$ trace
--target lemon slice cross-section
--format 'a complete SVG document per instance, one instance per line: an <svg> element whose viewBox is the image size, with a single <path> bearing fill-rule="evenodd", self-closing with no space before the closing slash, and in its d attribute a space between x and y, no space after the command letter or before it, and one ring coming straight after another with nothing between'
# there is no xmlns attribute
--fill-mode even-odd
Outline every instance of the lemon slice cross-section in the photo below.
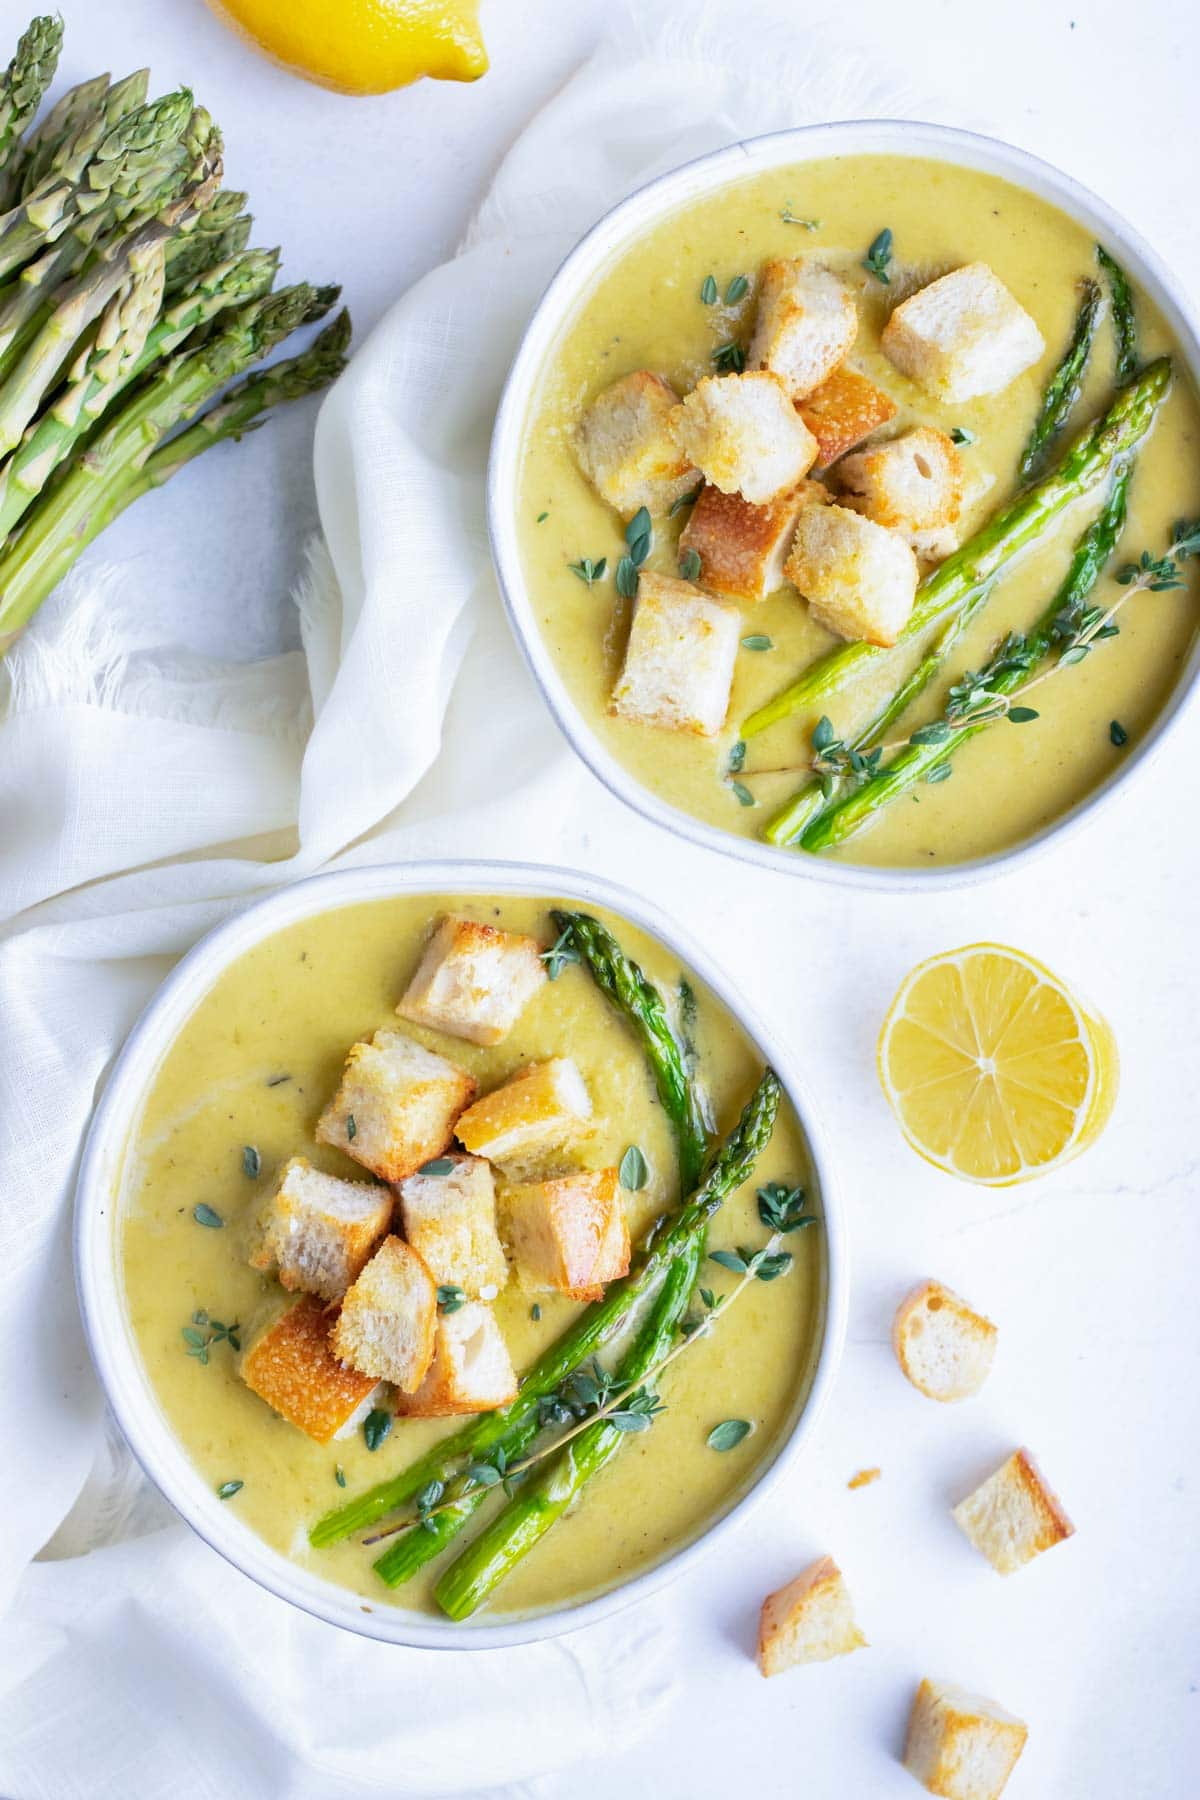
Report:
<svg viewBox="0 0 1200 1800"><path fill-rule="evenodd" d="M1074 1158L1098 1137L1113 1109L1120 1067L1114 1038L1108 1025L1045 967L1024 953L986 942L942 954L919 964L903 981L882 1027L878 1055L880 1080L908 1143L930 1163L965 1180L998 1187L1029 1179Z"/></svg>

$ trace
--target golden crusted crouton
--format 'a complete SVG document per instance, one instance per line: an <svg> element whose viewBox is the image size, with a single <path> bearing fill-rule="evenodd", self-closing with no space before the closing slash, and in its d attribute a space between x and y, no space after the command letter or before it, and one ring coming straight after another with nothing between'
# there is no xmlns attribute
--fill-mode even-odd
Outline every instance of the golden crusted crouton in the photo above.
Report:
<svg viewBox="0 0 1200 1800"><path fill-rule="evenodd" d="M471 1299L493 1298L508 1280L508 1267L497 1232L494 1177L488 1161L470 1155L456 1154L436 1160L424 1170L408 1177L399 1185L398 1192L405 1237L426 1263L438 1284L459 1286Z"/></svg>
<svg viewBox="0 0 1200 1800"><path fill-rule="evenodd" d="M796 405L799 414L818 443L817 465L824 469L896 415L897 407L888 395L857 370L842 365Z"/></svg>
<svg viewBox="0 0 1200 1800"><path fill-rule="evenodd" d="M801 507L808 504L827 503L831 497L821 482L804 480L798 487L763 505L755 506L737 494L728 494L706 484L679 539L680 556L693 549L700 558L700 579L710 590L740 601L761 601L784 584L784 566Z"/></svg>
<svg viewBox="0 0 1200 1800"><path fill-rule="evenodd" d="M377 1386L376 1378L344 1365L332 1348L331 1337L336 1317L314 1297L306 1296L253 1338L242 1357L238 1370L245 1384L284 1419L323 1445L350 1426Z"/></svg>
<svg viewBox="0 0 1200 1800"><path fill-rule="evenodd" d="M264 1212L258 1244L249 1259L251 1266L261 1270L278 1269L278 1277L284 1288L307 1291L330 1303L341 1298L389 1227L393 1206L390 1190L372 1183L346 1181L323 1173L302 1157L291 1158L282 1168L277 1186Z"/></svg>
<svg viewBox="0 0 1200 1800"><path fill-rule="evenodd" d="M604 389L586 409L576 432L576 448L583 470L603 499L628 520L644 505L654 515L667 513L673 503L697 484L699 474L683 454L666 424L680 397L666 380L650 371L640 370L626 375Z"/></svg>
<svg viewBox="0 0 1200 1800"><path fill-rule="evenodd" d="M770 1677L798 1664L831 1659L865 1646L866 1640L855 1622L851 1600L841 1572L832 1558L826 1555L818 1559L787 1585L768 1596L761 1608L758 1655L762 1675Z"/></svg>
<svg viewBox="0 0 1200 1800"><path fill-rule="evenodd" d="M942 1800L999 1800L1029 1736L1025 1724L991 1701L950 1684L926 1679L919 1685L909 1723L903 1764L928 1791Z"/></svg>
<svg viewBox="0 0 1200 1800"><path fill-rule="evenodd" d="M454 1311L438 1314L433 1360L419 1389L398 1401L397 1413L407 1417L444 1417L495 1410L510 1403L517 1395L518 1383L507 1346L489 1305L471 1301Z"/></svg>
<svg viewBox="0 0 1200 1800"><path fill-rule="evenodd" d="M346 1295L331 1340L335 1353L357 1370L378 1380L388 1380L406 1393L413 1393L422 1383L433 1356L437 1311L436 1281L419 1255L400 1238L392 1235L384 1240Z"/></svg>
<svg viewBox="0 0 1200 1800"><path fill-rule="evenodd" d="M842 492L840 502L882 525L910 534L953 525L960 513L963 489L963 468L960 454L947 433L922 425L884 443L846 457L836 471Z"/></svg>
<svg viewBox="0 0 1200 1800"><path fill-rule="evenodd" d="M579 1172L540 1183L503 1188L500 1199L502 1226L522 1289L533 1292L557 1291L580 1301L601 1298L606 1282L628 1272L629 1242L617 1170L607 1169L595 1172Z"/></svg>
<svg viewBox="0 0 1200 1800"><path fill-rule="evenodd" d="M825 507L807 507L801 513L785 573L809 603L811 615L819 624L843 637L887 647L895 643L911 613L919 576L914 553L901 537L835 503Z"/></svg>
<svg viewBox="0 0 1200 1800"><path fill-rule="evenodd" d="M381 1030L367 1043L356 1043L348 1054L339 1089L317 1123L316 1138L343 1151L386 1181L398 1182L444 1152L453 1140L455 1120L475 1095L477 1083L464 1070L399 1033Z"/></svg>
<svg viewBox="0 0 1200 1800"><path fill-rule="evenodd" d="M939 1282L927 1280L915 1287L900 1304L893 1324L893 1346L904 1375L923 1395L942 1402L957 1402L978 1392L990 1370L996 1347L997 1330L990 1320L972 1310L967 1303Z"/></svg>
<svg viewBox="0 0 1200 1800"><path fill-rule="evenodd" d="M452 914L442 919L427 943L415 973L396 1010L401 1017L480 1045L491 1046L504 1040L528 1002L547 978L536 939Z"/></svg>
<svg viewBox="0 0 1200 1800"><path fill-rule="evenodd" d="M736 610L679 578L642 571L622 669L613 691L612 712L628 721L704 736L716 736L725 722L740 637L740 617Z"/></svg>
<svg viewBox="0 0 1200 1800"><path fill-rule="evenodd" d="M919 290L895 309L882 333L881 346L895 367L947 403L956 403L1001 391L1042 356L1045 346L1038 326L986 263L975 262L948 273Z"/></svg>
<svg viewBox="0 0 1200 1800"><path fill-rule="evenodd" d="M477 1101L458 1121L458 1138L472 1154L486 1157L510 1175L520 1176L547 1154L578 1138L592 1115L591 1099L578 1068L571 1058L555 1058L526 1065L501 1086Z"/></svg>
<svg viewBox="0 0 1200 1800"><path fill-rule="evenodd" d="M858 318L853 296L838 276L812 259L772 259L761 268L756 329L748 351L748 366L776 374L795 401L809 394L830 376L847 354L857 336Z"/></svg>
<svg viewBox="0 0 1200 1800"><path fill-rule="evenodd" d="M728 493L737 492L754 504L762 504L795 487L817 458L817 442L795 410L782 383L771 374L760 372L703 378L672 415L671 424L680 447L711 484Z"/></svg>
<svg viewBox="0 0 1200 1800"><path fill-rule="evenodd" d="M967 1537L1001 1575L1011 1573L1074 1534L1074 1527L1057 1497L1049 1487L1030 1453L1021 1447L952 1511L955 1519Z"/></svg>

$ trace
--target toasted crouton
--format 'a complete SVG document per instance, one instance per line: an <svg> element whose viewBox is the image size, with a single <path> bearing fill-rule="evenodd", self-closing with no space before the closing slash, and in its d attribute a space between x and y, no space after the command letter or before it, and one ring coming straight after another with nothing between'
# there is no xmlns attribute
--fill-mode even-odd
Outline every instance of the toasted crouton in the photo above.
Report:
<svg viewBox="0 0 1200 1800"><path fill-rule="evenodd" d="M507 1174L519 1177L547 1154L578 1138L592 1115L591 1096L573 1059L562 1057L526 1065L500 1087L478 1100L458 1121L458 1136L469 1151L498 1165Z"/></svg>
<svg viewBox="0 0 1200 1800"><path fill-rule="evenodd" d="M887 647L895 643L911 613L918 581L917 559L909 546L896 534L835 503L825 507L810 507L802 510L785 573L809 602L810 612L819 624L843 637Z"/></svg>
<svg viewBox="0 0 1200 1800"><path fill-rule="evenodd" d="M945 432L921 425L896 438L845 458L836 471L842 492L842 504L887 527L911 533L952 526L960 514L963 490L963 466L958 450Z"/></svg>
<svg viewBox="0 0 1200 1800"><path fill-rule="evenodd" d="M967 1537L1001 1574L1009 1574L1073 1535L1075 1529L1054 1492L1049 1487L1031 1454L1024 1448L1018 1449L984 1482L952 1510L954 1518Z"/></svg>
<svg viewBox="0 0 1200 1800"><path fill-rule="evenodd" d="M763 505L753 505L737 494L727 494L707 484L693 507L690 519L679 539L680 554L693 549L700 558L700 581L718 593L740 601L760 601L783 585L785 563L801 508L808 504L828 502L831 496L820 482L804 480L796 488Z"/></svg>
<svg viewBox="0 0 1200 1800"><path fill-rule="evenodd" d="M963 1300L939 1282L927 1280L915 1287L900 1304L893 1324L893 1346L904 1375L922 1394L942 1402L957 1402L978 1392L991 1369L998 1331L991 1321L971 1309Z"/></svg>
<svg viewBox="0 0 1200 1800"><path fill-rule="evenodd" d="M555 1291L583 1301L600 1298L606 1282L628 1272L629 1242L617 1170L608 1169L592 1173L580 1172L541 1183L508 1187L501 1194L501 1220L522 1289L533 1292Z"/></svg>
<svg viewBox="0 0 1200 1800"><path fill-rule="evenodd" d="M277 1267L279 1280L286 1289L307 1291L329 1302L339 1300L352 1283L389 1227L393 1203L389 1189L370 1183L346 1181L323 1173L300 1156L286 1162L263 1218L259 1241L249 1260L253 1268L267 1270Z"/></svg>
<svg viewBox="0 0 1200 1800"><path fill-rule="evenodd" d="M797 411L818 442L817 466L826 468L876 430L894 417L897 407L888 395L857 370L842 365L797 404Z"/></svg>
<svg viewBox="0 0 1200 1800"><path fill-rule="evenodd" d="M577 453L584 471L603 499L628 520L644 505L654 515L667 513L674 502L696 485L700 473L690 464L666 424L680 397L666 380L645 369L627 374L603 390L585 411L576 434Z"/></svg>
<svg viewBox="0 0 1200 1800"><path fill-rule="evenodd" d="M827 1660L865 1646L866 1640L855 1622L851 1600L841 1572L832 1558L826 1555L818 1559L787 1585L768 1596L761 1609L757 1658L763 1675L770 1677L800 1663Z"/></svg>
<svg viewBox="0 0 1200 1800"><path fill-rule="evenodd" d="M324 1445L351 1426L378 1386L377 1378L344 1365L331 1346L334 1317L315 1296L307 1296L278 1316L248 1344L238 1369L247 1386L289 1423Z"/></svg>
<svg viewBox="0 0 1200 1800"><path fill-rule="evenodd" d="M881 347L895 366L945 402L956 403L1001 391L1040 358L1045 348L1038 326L986 263L976 262L963 266L927 285L896 307L882 333Z"/></svg>
<svg viewBox="0 0 1200 1800"><path fill-rule="evenodd" d="M405 1237L427 1264L437 1283L458 1286L471 1298L492 1297L508 1282L508 1267L497 1232L494 1177L489 1163L475 1156L456 1154L435 1163L429 1172L418 1172L402 1181L398 1190Z"/></svg>
<svg viewBox="0 0 1200 1800"><path fill-rule="evenodd" d="M460 1068L399 1033L381 1030L367 1043L356 1043L348 1054L339 1089L315 1126L317 1140L338 1148L386 1181L398 1182L444 1152L452 1141L456 1119L475 1095L476 1080Z"/></svg>
<svg viewBox="0 0 1200 1800"><path fill-rule="evenodd" d="M547 979L539 945L534 938L454 915L446 916L431 935L407 990L395 1010L404 1018L480 1045L493 1046L506 1038L529 1000Z"/></svg>
<svg viewBox="0 0 1200 1800"><path fill-rule="evenodd" d="M775 373L795 401L809 394L831 375L853 344L858 328L857 310L851 292L835 274L810 259L776 259L764 264L760 278L756 329L747 354L750 367Z"/></svg>
<svg viewBox="0 0 1200 1800"><path fill-rule="evenodd" d="M672 415L672 428L683 451L702 472L709 483L728 493L737 492L754 504L763 504L796 486L816 460L818 443L797 413L782 383L771 374L759 372L703 378Z"/></svg>
<svg viewBox="0 0 1200 1800"><path fill-rule="evenodd" d="M438 1315L433 1360L419 1389L398 1401L397 1412L404 1416L434 1418L489 1411L508 1405L516 1396L518 1384L508 1349L489 1305L471 1301L457 1310Z"/></svg>
<svg viewBox="0 0 1200 1800"><path fill-rule="evenodd" d="M903 1764L930 1793L945 1800L998 1800L1025 1746L1028 1734L1026 1725L993 1702L951 1684L922 1680L911 1711Z"/></svg>
<svg viewBox="0 0 1200 1800"><path fill-rule="evenodd" d="M338 1356L365 1375L391 1382L406 1393L413 1393L422 1383L433 1356L437 1311L437 1287L431 1272L417 1253L398 1236L386 1238L347 1293L332 1334L332 1347Z"/></svg>
<svg viewBox="0 0 1200 1800"><path fill-rule="evenodd" d="M613 690L612 712L632 722L712 737L721 730L727 713L740 633L740 618L736 610L679 578L642 572L622 670Z"/></svg>

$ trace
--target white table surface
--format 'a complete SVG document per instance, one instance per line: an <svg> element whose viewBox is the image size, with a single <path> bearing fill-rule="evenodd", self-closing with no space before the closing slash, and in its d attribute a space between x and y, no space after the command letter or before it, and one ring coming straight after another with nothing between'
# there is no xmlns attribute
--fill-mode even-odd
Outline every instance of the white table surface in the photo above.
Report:
<svg viewBox="0 0 1200 1800"><path fill-rule="evenodd" d="M1200 1790L1200 1461L1199 1152L1197 1136L1195 720L1183 742L1092 829L1014 878L917 901L760 877L659 838L582 776L579 816L515 851L595 866L654 895L719 954L797 1053L839 1149L855 1259L849 1340L841 1376L814 1445L772 1504L662 1604L685 1619L681 1698L655 1740L624 1753L615 1719L612 1756L546 1786L556 1800L584 1793L664 1800L733 1791L828 1800L901 1800L917 1791L895 1761L914 1684L926 1672L978 1687L1030 1722L1030 1744L1009 1792L1035 1800L1179 1800ZM451 251L506 146L600 34L607 0L484 0L493 72L476 87L431 86L354 103L297 82L247 53L197 0L66 0L68 76L152 61L157 87L187 78L225 128L229 183L251 188L260 242L282 242L290 276L341 277L360 331L408 284ZM948 0L860 0L828 26L919 90L944 93L1106 194L1199 289L1195 125L1200 13L1173 0L1015 0L995 9ZM974 1190L928 1169L901 1143L872 1075L875 1031L896 982L920 956L985 937L1015 943L1048 960L1107 1012L1122 1046L1124 1087L1101 1146L1058 1177L1010 1192ZM308 458L312 410L290 408L231 473L218 455L117 524L104 553L154 558L174 635L205 651L251 657L288 634L285 597L316 514ZM909 1283L933 1273L999 1321L998 1364L981 1398L954 1410L927 1403L898 1376L888 1343L892 1308ZM1079 1528L1073 1541L1008 1581L994 1575L955 1529L948 1506L1018 1443L1036 1450ZM764 1684L750 1658L760 1595L826 1549L844 1566L871 1649ZM215 517L238 550L238 588L213 592L209 554ZM777 0L802 33L825 9ZM851 1493L849 1476L874 1464L883 1478ZM28 9L3 0L6 38Z"/></svg>

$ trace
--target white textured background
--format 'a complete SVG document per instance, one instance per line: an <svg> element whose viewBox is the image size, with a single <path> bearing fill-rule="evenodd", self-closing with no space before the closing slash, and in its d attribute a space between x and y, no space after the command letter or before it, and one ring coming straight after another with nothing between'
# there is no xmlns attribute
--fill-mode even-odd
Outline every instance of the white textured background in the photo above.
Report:
<svg viewBox="0 0 1200 1800"><path fill-rule="evenodd" d="M856 1261L849 1347L836 1394L814 1447L777 1503L665 1601L689 1621L682 1698L658 1741L622 1757L620 1719L606 1763L578 1769L547 1792L666 1800L731 1791L862 1800L917 1792L894 1761L915 1680L929 1672L982 1688L1030 1721L1032 1738L1010 1792L1042 1800L1184 1800L1200 1789L1200 1343L1196 1029L1196 776L1186 737L1143 783L1112 801L1101 825L1014 880L927 900L877 898L759 876L660 839L581 774L579 809L513 851L590 864L653 895L721 955L800 1058L841 1151ZM282 242L289 277L342 278L360 331L411 281L452 251L505 147L597 38L607 0L484 0L493 72L476 88L425 85L392 97L351 103L296 82L247 54L197 0L68 0L67 77L151 61L158 88L188 79L225 127L229 184L251 188L260 242ZM1195 119L1200 13L1176 0L1011 0L1002 8L945 0L863 0L833 16L801 0L778 0L779 17L839 34L915 90L940 93L1104 193L1200 291ZM1125 1061L1119 1110L1100 1147L1058 1179L1008 1194L974 1191L924 1168L901 1143L873 1081L873 1038L893 986L919 956L987 936L1024 946L1079 983L1113 1021ZM105 539L105 555L144 558L161 573L161 617L194 648L249 657L277 647L287 630L285 599L316 511L308 462L312 412L293 408L255 440L255 454L205 459L182 484L129 513ZM1000 1356L984 1396L965 1409L934 1408L899 1378L886 1341L893 1305L908 1283L930 1272L959 1288L1001 1324ZM1080 1529L1071 1543L1006 1582L990 1573L952 1526L947 1506L1018 1442L1036 1450ZM826 1548L843 1562L872 1650L764 1684L748 1659L760 1594ZM5 39L25 21L26 5L1 0ZM851 1494L849 1475L876 1463L883 1479Z"/></svg>

